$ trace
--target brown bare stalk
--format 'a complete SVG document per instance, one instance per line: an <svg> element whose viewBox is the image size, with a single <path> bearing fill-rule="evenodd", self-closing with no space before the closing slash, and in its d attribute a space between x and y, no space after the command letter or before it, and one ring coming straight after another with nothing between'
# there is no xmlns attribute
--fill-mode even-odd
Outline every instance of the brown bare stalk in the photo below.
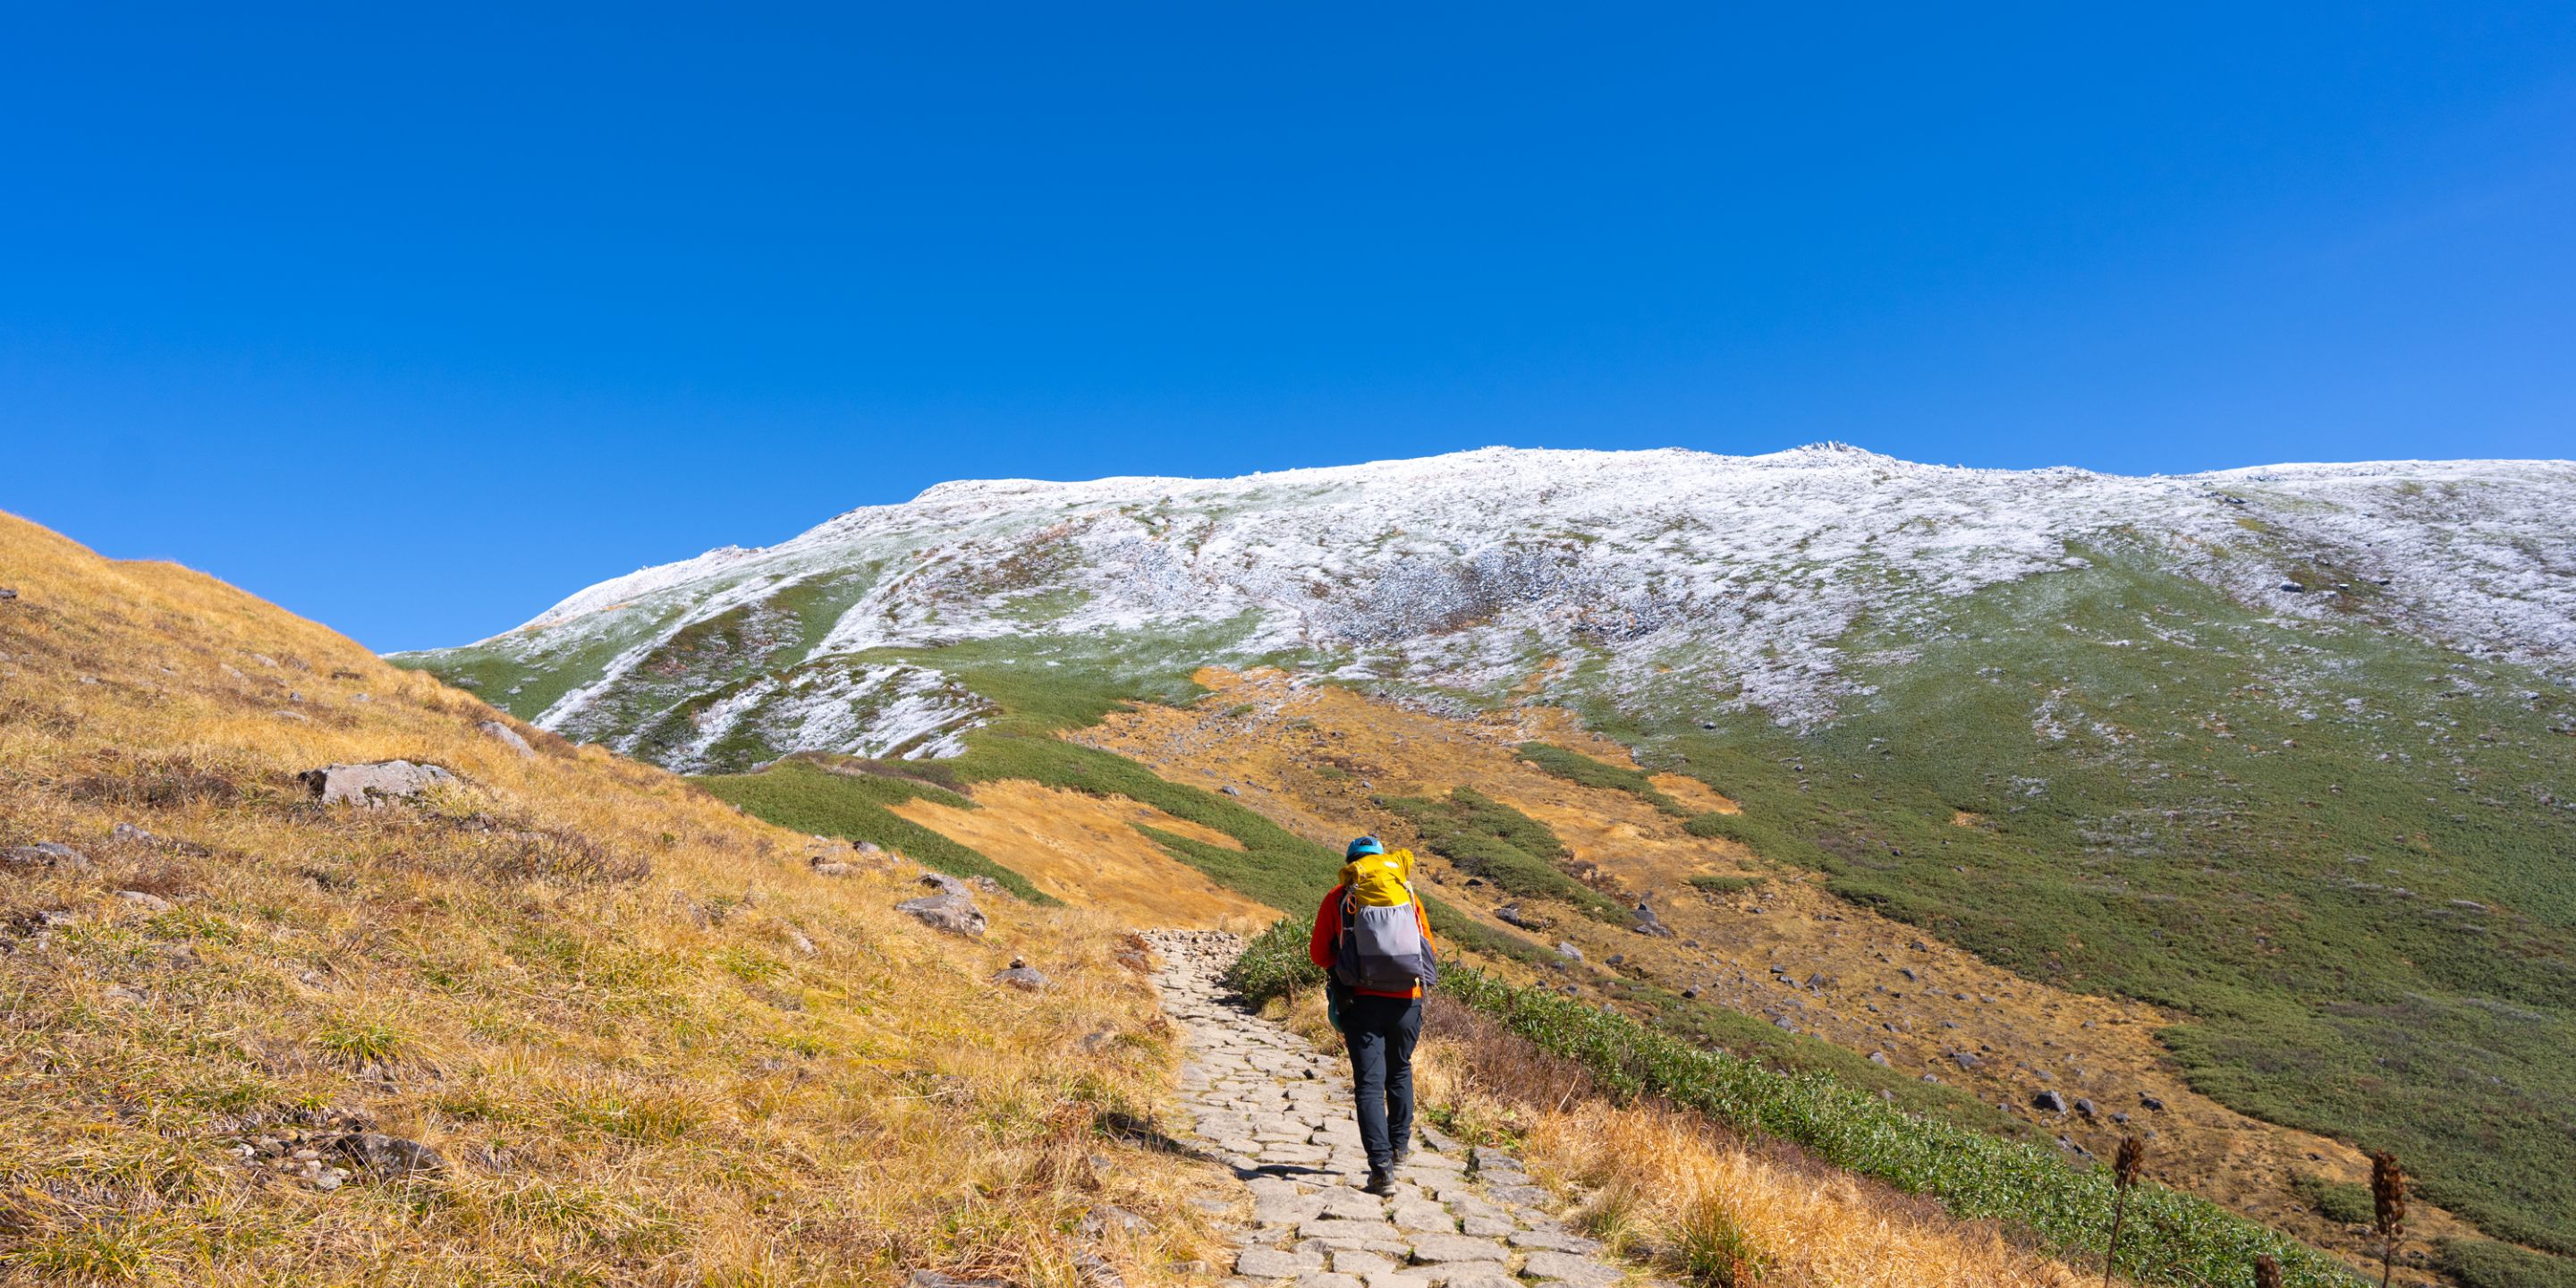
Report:
<svg viewBox="0 0 2576 1288"><path fill-rule="evenodd" d="M2257 1255L2254 1265L2254 1276L2255 1288L2282 1288L2283 1281L2281 1271L2277 1260L2269 1254Z"/></svg>
<svg viewBox="0 0 2576 1288"><path fill-rule="evenodd" d="M2119 1145L2115 1161L2115 1211L2106 1254L2104 1281L2105 1288L2111 1284L2128 1194L2140 1178L2144 1152L2142 1140L2135 1136L2124 1136Z"/></svg>
<svg viewBox="0 0 2576 1288"><path fill-rule="evenodd" d="M2392 1275L2395 1251L2402 1238L2407 1206L2407 1179L2394 1154L2386 1150L2371 1154L2372 1170L2371 1182L2375 1223L2383 1243L2383 1272L2381 1288L2387 1288Z"/></svg>

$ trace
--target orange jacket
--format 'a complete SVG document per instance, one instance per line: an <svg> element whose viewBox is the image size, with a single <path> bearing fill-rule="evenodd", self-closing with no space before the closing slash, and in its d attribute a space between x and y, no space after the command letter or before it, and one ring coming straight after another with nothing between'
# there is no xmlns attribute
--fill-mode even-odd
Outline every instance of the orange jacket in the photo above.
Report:
<svg viewBox="0 0 2576 1288"><path fill-rule="evenodd" d="M1347 887L1337 884L1325 897L1318 909L1310 938L1310 960L1329 974L1333 967L1340 925L1339 911ZM1422 993L1418 982L1409 992L1396 992L1353 988L1357 995L1393 998L1420 998ZM1434 946L1422 902L1416 899L1413 906L1426 950Z"/></svg>

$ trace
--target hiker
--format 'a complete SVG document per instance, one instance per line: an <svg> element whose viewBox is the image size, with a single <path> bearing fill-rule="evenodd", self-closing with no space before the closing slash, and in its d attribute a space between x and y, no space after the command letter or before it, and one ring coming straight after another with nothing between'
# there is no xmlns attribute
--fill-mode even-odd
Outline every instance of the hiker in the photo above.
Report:
<svg viewBox="0 0 2576 1288"><path fill-rule="evenodd" d="M1430 927L1410 884L1414 856L1405 849L1389 854L1374 835L1350 841L1340 883L1321 901L1310 939L1310 959L1328 973L1327 996L1332 1023L1344 1036L1352 1063L1358 1123L1370 1168L1366 1192L1382 1196L1392 1193L1395 1170L1410 1153L1413 1110L1412 1053L1420 1032L1422 987L1437 982Z"/></svg>

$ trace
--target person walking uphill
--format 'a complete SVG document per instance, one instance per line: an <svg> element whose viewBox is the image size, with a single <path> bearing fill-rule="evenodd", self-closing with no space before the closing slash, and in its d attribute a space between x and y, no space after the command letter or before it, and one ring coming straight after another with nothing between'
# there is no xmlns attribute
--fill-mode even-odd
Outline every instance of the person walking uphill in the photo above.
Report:
<svg viewBox="0 0 2576 1288"><path fill-rule="evenodd" d="M1430 927L1411 885L1413 857L1409 850L1388 854L1376 837L1363 836L1349 843L1340 883L1322 899L1310 939L1310 959L1328 974L1327 994L1333 1025L1344 1035L1352 1064L1358 1125L1371 1168L1366 1191L1380 1196L1392 1192L1394 1171L1410 1151L1414 1099L1411 1059L1421 1029L1423 987L1436 983L1437 969Z"/></svg>

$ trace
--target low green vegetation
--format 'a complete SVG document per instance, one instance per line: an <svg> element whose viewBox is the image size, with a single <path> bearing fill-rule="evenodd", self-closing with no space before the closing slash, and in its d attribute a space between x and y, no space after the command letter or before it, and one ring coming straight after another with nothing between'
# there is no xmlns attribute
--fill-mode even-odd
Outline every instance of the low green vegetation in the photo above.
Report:
<svg viewBox="0 0 2576 1288"><path fill-rule="evenodd" d="M2373 1220L2374 1204L2370 1189L2366 1184L2336 1181L2311 1173L2303 1173L2293 1178L2293 1188L2313 1210L2330 1221L2350 1225L2368 1224Z"/></svg>
<svg viewBox="0 0 2576 1288"><path fill-rule="evenodd" d="M2576 1288L2576 1263L2567 1258L2544 1255L2497 1241L2473 1239L2444 1240L2435 1248L2435 1264L2442 1274L2461 1288Z"/></svg>
<svg viewBox="0 0 2576 1288"><path fill-rule="evenodd" d="M1743 843L1765 860L1823 871L1835 894L1918 925L2032 979L2172 1006L2191 1017L2161 1034L2196 1088L2248 1113L2401 1155L2425 1196L2497 1235L2557 1253L2576 1253L2576 1002L2576 894L2561 857L2576 849L2576 740L2560 734L2576 708L2565 687L2503 662L2473 661L2353 619L2292 623L2254 613L2203 583L2158 572L2152 557L2090 548L2091 567L1989 589L1954 602L1946 619L1866 626L1845 643L1857 696L1835 723L1803 734L1684 689L1635 689L1582 706L1591 727L1638 748L1642 763L1694 775L1741 803L1742 814L1695 817L1686 829ZM1578 685L1607 694L1613 681L1587 661Z"/></svg>
<svg viewBox="0 0 2576 1288"><path fill-rule="evenodd" d="M1625 792L1635 796L1667 815L1679 818L1690 818L1690 809L1654 785L1649 775L1643 771L1615 766L1552 744L1534 741L1522 743L1517 752L1519 758L1553 775L1588 787Z"/></svg>
<svg viewBox="0 0 2576 1288"><path fill-rule="evenodd" d="M1568 858L1563 844L1547 826L1473 789L1461 785L1444 798L1376 797L1376 803L1414 825L1423 844L1469 875L1482 878L1513 895L1525 898L1553 898L1572 904L1589 916L1616 923L1625 919L1621 906L1568 875L1560 865Z"/></svg>
<svg viewBox="0 0 2576 1288"><path fill-rule="evenodd" d="M1521 742L1519 758L1566 781L1605 791L1623 791L1677 819L1690 818L1690 806L1675 801L1642 770L1627 770L1548 742Z"/></svg>
<svg viewBox="0 0 2576 1288"><path fill-rule="evenodd" d="M1764 885L1764 879L1759 877L1704 874L1687 877L1684 882L1691 887L1713 895L1726 896L1741 893Z"/></svg>

